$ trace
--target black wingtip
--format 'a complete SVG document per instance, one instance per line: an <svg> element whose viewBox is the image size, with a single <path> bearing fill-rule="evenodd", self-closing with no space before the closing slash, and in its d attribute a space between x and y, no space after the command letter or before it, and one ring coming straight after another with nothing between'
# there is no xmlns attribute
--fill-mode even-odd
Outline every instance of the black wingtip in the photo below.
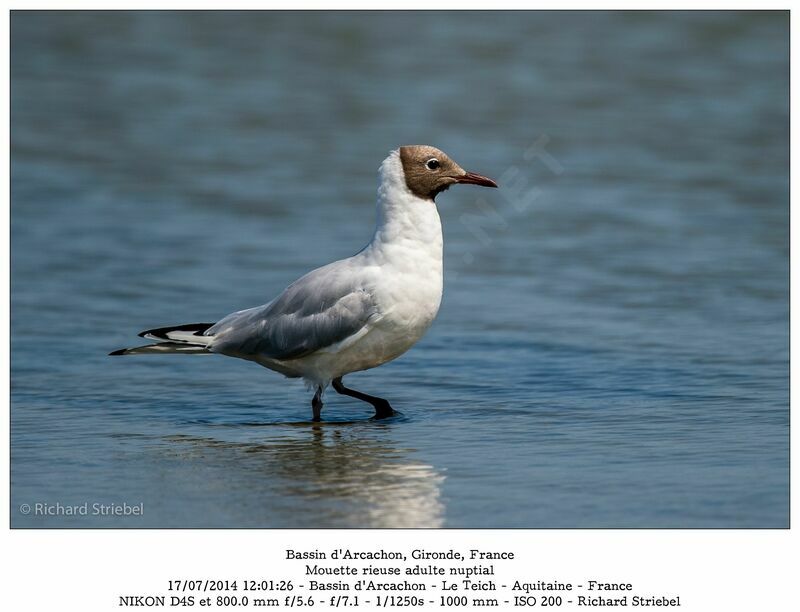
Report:
<svg viewBox="0 0 800 612"><path fill-rule="evenodd" d="M119 349L121 350L116 350L107 354L110 356L122 355L126 354L127 350L128 349Z"/></svg>
<svg viewBox="0 0 800 612"><path fill-rule="evenodd" d="M169 339L166 333L173 331L190 331L195 333L195 335L202 335L202 333L214 325L214 323L194 323L192 324L188 324L166 327L152 329L143 331L138 334L139 337L145 337L150 336L167 340Z"/></svg>

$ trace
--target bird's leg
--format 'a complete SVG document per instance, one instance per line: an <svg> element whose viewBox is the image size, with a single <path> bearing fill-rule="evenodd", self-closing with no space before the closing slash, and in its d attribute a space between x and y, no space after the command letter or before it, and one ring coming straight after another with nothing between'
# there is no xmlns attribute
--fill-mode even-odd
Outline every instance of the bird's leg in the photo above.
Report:
<svg viewBox="0 0 800 612"><path fill-rule="evenodd" d="M333 388L340 394L352 397L369 403L376 409L375 418L380 419L393 416L395 413L387 400L373 396L348 388L343 385L341 376L332 381Z"/></svg>
<svg viewBox="0 0 800 612"><path fill-rule="evenodd" d="M313 416L312 421L317 422L321 421L321 411L323 404L321 397L322 393L322 387L318 386L317 390L312 400L312 404Z"/></svg>

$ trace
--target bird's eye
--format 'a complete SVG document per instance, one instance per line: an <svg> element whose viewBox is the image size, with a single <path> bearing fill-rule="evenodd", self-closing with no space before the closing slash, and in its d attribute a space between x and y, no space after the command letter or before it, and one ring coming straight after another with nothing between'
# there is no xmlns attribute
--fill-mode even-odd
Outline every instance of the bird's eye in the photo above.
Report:
<svg viewBox="0 0 800 612"><path fill-rule="evenodd" d="M435 170L439 168L440 168L440 163L437 159L433 158L426 162L426 167L431 170Z"/></svg>

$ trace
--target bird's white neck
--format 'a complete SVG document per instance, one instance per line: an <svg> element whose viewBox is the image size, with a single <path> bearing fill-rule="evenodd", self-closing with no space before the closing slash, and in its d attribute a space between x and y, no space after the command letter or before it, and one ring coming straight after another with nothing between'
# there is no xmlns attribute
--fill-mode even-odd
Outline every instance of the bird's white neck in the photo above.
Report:
<svg viewBox="0 0 800 612"><path fill-rule="evenodd" d="M403 256L403 252L409 249L414 249L438 262L442 260L442 235L441 224L436 205L433 201L417 197L409 190L406 184L399 152L395 150L384 161L379 169L380 181L378 192L376 229L368 248L389 257Z"/></svg>

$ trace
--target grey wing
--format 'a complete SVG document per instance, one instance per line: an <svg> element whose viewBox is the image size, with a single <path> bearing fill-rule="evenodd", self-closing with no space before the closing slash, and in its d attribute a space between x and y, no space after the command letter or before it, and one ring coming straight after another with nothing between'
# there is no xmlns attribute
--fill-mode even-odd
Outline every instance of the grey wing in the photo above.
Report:
<svg viewBox="0 0 800 612"><path fill-rule="evenodd" d="M216 336L210 347L215 352L240 356L262 356L279 360L296 359L343 341L361 332L380 315L370 293L348 275L345 260L311 272L292 284L278 297L266 305L232 314L217 323L204 333Z"/></svg>

